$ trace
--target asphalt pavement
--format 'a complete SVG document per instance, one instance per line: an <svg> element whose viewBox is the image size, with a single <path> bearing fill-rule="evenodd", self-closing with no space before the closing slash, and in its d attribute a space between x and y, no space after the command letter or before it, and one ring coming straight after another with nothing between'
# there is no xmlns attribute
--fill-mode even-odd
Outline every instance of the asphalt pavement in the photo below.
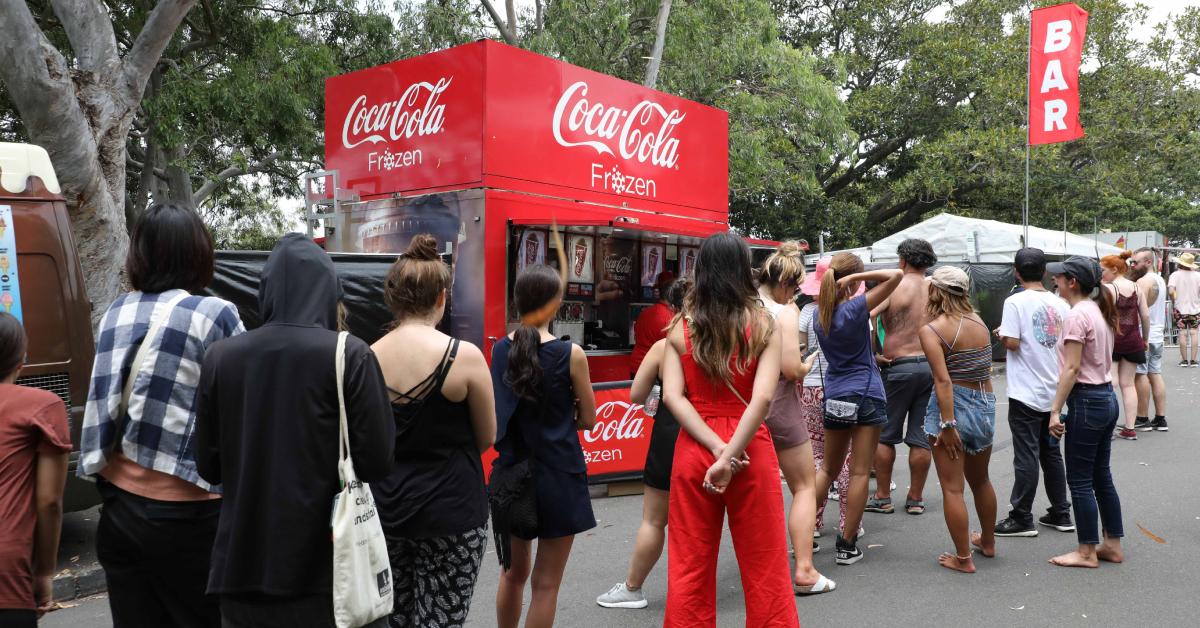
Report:
<svg viewBox="0 0 1200 628"><path fill-rule="evenodd" d="M1046 563L1047 558L1075 549L1075 535L1043 528L1037 538L999 539L996 559L977 557L977 574L955 574L935 564L938 553L953 549L942 516L940 489L932 472L925 494L927 513L921 516L865 514L864 560L852 566L835 566L832 536L820 538L822 550L816 557L816 567L839 584L836 592L796 600L801 623L807 628L886 625L999 627L1020 626L1198 626L1194 604L1200 589L1200 482L1200 431L1194 426L1200 416L1200 370L1174 367L1174 349L1168 350L1166 372L1170 433L1140 433L1138 442L1115 440L1111 465L1124 512L1126 563L1090 570L1057 568ZM662 624L666 582L666 554L644 584L650 608L642 610L615 610L598 607L593 600L624 577L634 532L640 520L641 496L593 499L598 528L577 537L560 593L557 625L588 628L657 626ZM724 535L718 569L718 626L741 626L746 621L739 578L729 534ZM1003 375L994 380L999 401L996 437L990 475L999 497L1001 518L1006 514L1013 473ZM105 596L76 600L42 620L42 627L90 628L111 625ZM495 626L494 602L499 572L494 552L487 552L467 627ZM897 495L902 499L908 482L907 451L901 445L896 466ZM1043 493L1039 492L1035 513L1048 507ZM835 526L834 504L826 518ZM972 510L972 529L979 528Z"/></svg>

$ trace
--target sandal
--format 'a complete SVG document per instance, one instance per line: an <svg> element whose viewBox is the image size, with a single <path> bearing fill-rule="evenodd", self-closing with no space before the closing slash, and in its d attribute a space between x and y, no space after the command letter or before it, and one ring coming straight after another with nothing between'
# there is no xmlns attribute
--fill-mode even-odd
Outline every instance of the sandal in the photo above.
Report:
<svg viewBox="0 0 1200 628"><path fill-rule="evenodd" d="M809 585L799 585L793 584L793 588L795 596L807 596L831 592L836 589L836 583L823 575L820 575L818 580L815 584Z"/></svg>
<svg viewBox="0 0 1200 628"><path fill-rule="evenodd" d="M906 499L905 509L906 513L912 515L922 515L925 511L925 506L924 501L918 500Z"/></svg>
<svg viewBox="0 0 1200 628"><path fill-rule="evenodd" d="M891 498L878 498L872 497L867 502L864 508L864 511L877 513L888 514L894 513L894 507Z"/></svg>

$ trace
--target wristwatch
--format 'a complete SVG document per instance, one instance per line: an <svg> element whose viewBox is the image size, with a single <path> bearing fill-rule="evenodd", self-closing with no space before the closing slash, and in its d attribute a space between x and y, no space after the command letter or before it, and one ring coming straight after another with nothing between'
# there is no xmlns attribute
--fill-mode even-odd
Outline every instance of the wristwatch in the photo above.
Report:
<svg viewBox="0 0 1200 628"><path fill-rule="evenodd" d="M945 430L951 428L956 428L957 424L957 420L951 419L953 420L939 422L939 430Z"/></svg>

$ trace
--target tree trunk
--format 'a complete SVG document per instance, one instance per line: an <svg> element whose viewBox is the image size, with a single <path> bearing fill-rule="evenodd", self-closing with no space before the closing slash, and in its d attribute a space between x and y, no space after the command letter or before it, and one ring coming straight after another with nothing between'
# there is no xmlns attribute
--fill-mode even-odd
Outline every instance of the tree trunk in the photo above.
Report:
<svg viewBox="0 0 1200 628"><path fill-rule="evenodd" d="M656 86L664 48L667 25L672 4L672 0L660 0L660 4L657 19L655 40L647 68L643 85L648 88L654 89Z"/></svg>

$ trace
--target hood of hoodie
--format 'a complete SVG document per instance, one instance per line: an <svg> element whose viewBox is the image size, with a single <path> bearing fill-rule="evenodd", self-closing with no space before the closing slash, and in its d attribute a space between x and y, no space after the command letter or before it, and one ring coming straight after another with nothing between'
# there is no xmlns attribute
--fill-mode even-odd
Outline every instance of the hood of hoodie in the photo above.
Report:
<svg viewBox="0 0 1200 628"><path fill-rule="evenodd" d="M259 289L259 302L264 324L276 323L315 326L335 331L337 318L337 304L342 296L342 289L334 265L328 254L310 239L301 234L294 233L283 236L273 249L262 271Z"/></svg>

